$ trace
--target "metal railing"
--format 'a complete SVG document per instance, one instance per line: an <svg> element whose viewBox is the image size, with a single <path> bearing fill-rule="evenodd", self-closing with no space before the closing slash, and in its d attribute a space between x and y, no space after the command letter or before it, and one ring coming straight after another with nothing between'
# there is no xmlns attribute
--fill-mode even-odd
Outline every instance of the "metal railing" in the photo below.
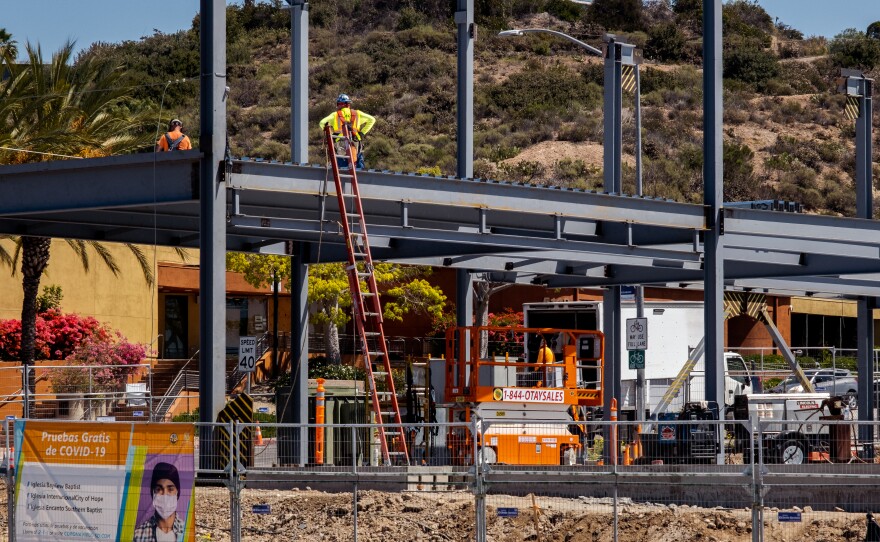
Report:
<svg viewBox="0 0 880 542"><path fill-rule="evenodd" d="M199 390L199 372L194 370L182 370L176 376L174 380L164 395L158 398L158 402L151 408L152 414L151 418L157 420L164 420L176 400L181 397L181 392L185 390Z"/></svg>

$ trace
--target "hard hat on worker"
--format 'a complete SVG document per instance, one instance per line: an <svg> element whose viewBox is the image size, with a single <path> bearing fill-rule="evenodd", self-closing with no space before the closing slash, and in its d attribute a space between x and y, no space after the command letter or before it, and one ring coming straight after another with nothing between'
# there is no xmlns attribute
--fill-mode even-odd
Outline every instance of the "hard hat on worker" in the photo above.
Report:
<svg viewBox="0 0 880 542"><path fill-rule="evenodd" d="M337 105L343 104L348 105L350 105L352 100L351 99L347 94L342 93L338 97L336 101Z"/></svg>

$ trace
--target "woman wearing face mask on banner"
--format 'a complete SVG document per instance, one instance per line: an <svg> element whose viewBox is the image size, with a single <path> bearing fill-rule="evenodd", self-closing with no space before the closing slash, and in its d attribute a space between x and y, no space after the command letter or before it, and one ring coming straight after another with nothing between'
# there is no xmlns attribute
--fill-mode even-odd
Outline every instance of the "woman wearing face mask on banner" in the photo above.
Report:
<svg viewBox="0 0 880 542"><path fill-rule="evenodd" d="M134 535L134 542L177 542L183 540L184 524L178 516L177 511L180 489L180 478L177 468L172 464L161 462L156 464L152 472L150 484L154 514L136 528Z"/></svg>

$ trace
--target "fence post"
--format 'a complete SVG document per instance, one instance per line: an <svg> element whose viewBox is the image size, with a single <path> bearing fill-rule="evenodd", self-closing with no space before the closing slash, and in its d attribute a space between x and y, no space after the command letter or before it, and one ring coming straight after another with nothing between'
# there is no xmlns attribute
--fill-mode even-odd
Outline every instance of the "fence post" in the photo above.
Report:
<svg viewBox="0 0 880 542"><path fill-rule="evenodd" d="M475 510L476 542L486 542L487 532L486 507L486 489L484 483L484 462L479 444L482 438L482 421L479 417L475 416L472 420L472 430L474 448L473 453L474 463L473 467L474 477Z"/></svg>
<svg viewBox="0 0 880 542"><path fill-rule="evenodd" d="M358 542L358 491L357 472L358 452L357 429L353 424L350 428L351 430L351 442L353 477L353 490L352 494L353 498L353 541Z"/></svg>
<svg viewBox="0 0 880 542"><path fill-rule="evenodd" d="M748 451L751 455L753 496L752 515L752 542L763 542L764 538L763 528L764 524L763 509L763 497L766 491L763 485L763 437L760 428L760 424L750 426L750 445Z"/></svg>
<svg viewBox="0 0 880 542"><path fill-rule="evenodd" d="M240 432L242 429L241 425L233 420L230 423L232 430L230 433L231 444L230 449L231 468L230 489L230 505L231 519L230 523L231 533L230 532L232 542L241 542L241 471L243 467L239 460L240 456L241 437Z"/></svg>

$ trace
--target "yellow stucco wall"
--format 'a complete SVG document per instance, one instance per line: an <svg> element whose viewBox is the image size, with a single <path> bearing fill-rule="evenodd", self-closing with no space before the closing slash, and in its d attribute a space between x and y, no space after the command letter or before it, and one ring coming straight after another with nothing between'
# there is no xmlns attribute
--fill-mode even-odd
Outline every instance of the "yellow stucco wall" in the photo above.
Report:
<svg viewBox="0 0 880 542"><path fill-rule="evenodd" d="M857 318L857 305L855 301L849 300L839 300L823 299L800 297L797 298L793 297L791 305L792 307L792 312L798 313ZM880 309L873 311L875 321L880 315Z"/></svg>
<svg viewBox="0 0 880 542"><path fill-rule="evenodd" d="M51 250L50 262L41 282L41 294L43 286L56 285L61 286L63 297L60 308L64 311L93 317L119 331L131 341L155 346L155 337L160 334L157 321L159 295L155 285L148 285L137 261L128 248L121 244L104 243L120 268L118 276L114 275L94 252L90 249L90 269L87 273L72 249L63 240L53 240ZM0 267L0 319L19 319L21 315L22 291L20 267L12 277L10 267ZM180 258L173 249L163 247L141 246L142 250L153 263L153 272L155 277L157 261L181 262ZM188 250L188 263L198 263L198 250ZM0 245L11 253L14 245L8 240L0 240Z"/></svg>

